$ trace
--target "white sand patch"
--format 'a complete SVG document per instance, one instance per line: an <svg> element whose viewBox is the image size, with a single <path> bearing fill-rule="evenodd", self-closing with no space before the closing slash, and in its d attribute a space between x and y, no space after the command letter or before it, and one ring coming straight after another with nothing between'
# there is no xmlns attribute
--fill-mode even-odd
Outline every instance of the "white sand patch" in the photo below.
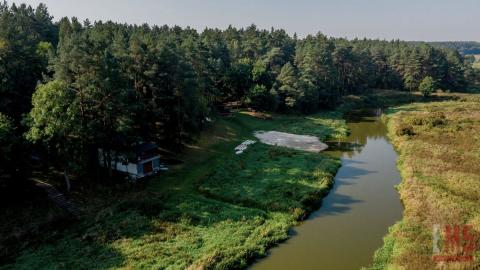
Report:
<svg viewBox="0 0 480 270"><path fill-rule="evenodd" d="M255 143L256 141L251 140L247 140L241 143L241 144L234 148L236 154L239 155L243 153L248 147L250 145Z"/></svg>
<svg viewBox="0 0 480 270"><path fill-rule="evenodd" d="M273 131L256 131L254 134L261 142L270 145L275 145L280 146L311 152L320 152L328 148L328 146L320 141L317 137L313 136L303 135L299 135L288 133Z"/></svg>

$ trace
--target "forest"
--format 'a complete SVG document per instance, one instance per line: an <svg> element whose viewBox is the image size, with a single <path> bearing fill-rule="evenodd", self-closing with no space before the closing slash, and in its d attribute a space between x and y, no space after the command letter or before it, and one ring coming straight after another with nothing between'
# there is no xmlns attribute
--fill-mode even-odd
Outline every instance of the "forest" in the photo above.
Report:
<svg viewBox="0 0 480 270"><path fill-rule="evenodd" d="M457 50L461 53L465 55L471 55L480 54L480 44L479 42L471 41L452 41L450 42L429 42L431 45L439 47L443 47Z"/></svg>
<svg viewBox="0 0 480 270"><path fill-rule="evenodd" d="M56 165L86 176L96 168L96 150L100 148L114 150L128 149L140 141L151 141L179 149L184 143L192 141L227 102L237 102L254 110L306 114L324 109L335 108L342 96L361 93L367 89L374 88L416 91L424 80L439 90L465 90L474 75L471 66L458 51L424 44L411 44L397 40L392 41L360 39L349 40L328 37L320 33L302 38L289 35L282 29L261 30L254 25L244 28L206 29L200 33L193 29L167 26L131 25L108 22L80 22L75 18L63 18L55 23L44 4L34 7L4 3L0 3L0 96L1 185L3 190L14 179L22 179L29 156L36 152L42 152Z"/></svg>

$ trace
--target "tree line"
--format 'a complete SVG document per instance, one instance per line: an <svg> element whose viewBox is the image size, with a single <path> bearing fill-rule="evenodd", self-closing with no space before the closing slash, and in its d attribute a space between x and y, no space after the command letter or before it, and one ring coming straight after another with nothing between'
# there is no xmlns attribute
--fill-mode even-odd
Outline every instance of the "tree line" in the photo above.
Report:
<svg viewBox="0 0 480 270"><path fill-rule="evenodd" d="M29 149L40 147L64 166L78 172L89 172L96 164L97 148L118 151L127 150L138 141L153 141L164 145L179 146L192 140L217 113L224 103L236 101L256 110L289 113L310 113L319 109L334 108L344 95L359 94L370 88L394 89L416 91L423 80L439 89L463 90L474 75L470 65L457 50L433 47L427 44L411 44L397 40L391 41L360 39L350 40L328 37L320 33L301 38L279 29L264 30L252 25L245 28L209 29L199 32L190 28L122 24L111 22L81 22L74 18L64 18L54 23L44 4L35 8L3 2L0 7L0 131L2 175L15 174Z"/></svg>
<svg viewBox="0 0 480 270"><path fill-rule="evenodd" d="M446 42L429 42L430 45L437 47L442 47L447 48L454 49L458 51L462 54L465 55L469 55L480 54L480 42L472 41L448 41L450 42L444 41Z"/></svg>

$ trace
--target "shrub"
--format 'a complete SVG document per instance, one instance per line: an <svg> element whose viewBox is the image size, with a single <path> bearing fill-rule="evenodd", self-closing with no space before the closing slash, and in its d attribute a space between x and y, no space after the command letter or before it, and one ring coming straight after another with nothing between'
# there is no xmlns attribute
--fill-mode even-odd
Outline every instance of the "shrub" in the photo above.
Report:
<svg viewBox="0 0 480 270"><path fill-rule="evenodd" d="M408 119L408 123L412 124L413 125L423 125L424 123L425 122L423 117L419 116L414 116Z"/></svg>
<svg viewBox="0 0 480 270"><path fill-rule="evenodd" d="M407 118L406 122L409 124L419 126L425 125L429 127L434 127L443 126L447 124L447 120L445 114L441 112L431 112L426 115L415 115Z"/></svg>
<svg viewBox="0 0 480 270"><path fill-rule="evenodd" d="M273 90L269 90L263 85L258 85L258 84L253 87L250 90L247 97L246 102L250 107L256 110L265 111L272 111L276 109L277 103L277 93Z"/></svg>
<svg viewBox="0 0 480 270"><path fill-rule="evenodd" d="M307 214L306 214L305 210L304 210L301 208L296 207L296 208L291 209L291 212L295 220L301 220L305 218Z"/></svg>
<svg viewBox="0 0 480 270"><path fill-rule="evenodd" d="M412 126L404 123L402 123L397 127L396 134L399 136L411 136L415 135L415 134L414 130Z"/></svg>
<svg viewBox="0 0 480 270"><path fill-rule="evenodd" d="M421 82L419 86L419 90L425 98L431 95L434 90L435 86L435 83L433 78L429 76L426 76Z"/></svg>
<svg viewBox="0 0 480 270"><path fill-rule="evenodd" d="M426 124L430 126L431 127L443 126L444 125L447 123L447 120L444 113L442 112L431 112L425 120Z"/></svg>

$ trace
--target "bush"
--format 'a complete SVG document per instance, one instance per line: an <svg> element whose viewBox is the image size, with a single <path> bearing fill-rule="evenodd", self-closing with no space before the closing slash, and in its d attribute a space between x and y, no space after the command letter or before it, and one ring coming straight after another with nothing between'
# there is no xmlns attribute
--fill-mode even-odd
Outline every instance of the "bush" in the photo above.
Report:
<svg viewBox="0 0 480 270"><path fill-rule="evenodd" d="M426 76L421 82L419 86L419 90L425 98L431 95L434 90L435 86L435 83L433 78L429 76Z"/></svg>
<svg viewBox="0 0 480 270"><path fill-rule="evenodd" d="M417 125L419 126L424 124L425 122L423 117L413 116L415 117L410 118L406 121L409 121L407 122L413 125Z"/></svg>
<svg viewBox="0 0 480 270"><path fill-rule="evenodd" d="M441 126L446 125L447 121L445 114L442 112L433 112L429 113L428 117L426 117L425 122L428 126L433 127Z"/></svg>
<svg viewBox="0 0 480 270"><path fill-rule="evenodd" d="M265 111L272 111L276 109L277 103L277 95L276 91L272 90L268 90L264 85L258 85L258 84L251 88L247 96L246 103L252 108L256 110Z"/></svg>
<svg viewBox="0 0 480 270"><path fill-rule="evenodd" d="M397 127L396 132L397 136L411 136L415 135L415 134L414 130L412 126L404 123L402 123Z"/></svg>
<svg viewBox="0 0 480 270"><path fill-rule="evenodd" d="M415 115L411 117L407 118L406 122L409 124L419 126L425 125L429 127L434 127L443 126L447 124L447 120L445 114L441 112L430 112L429 114L425 115Z"/></svg>

